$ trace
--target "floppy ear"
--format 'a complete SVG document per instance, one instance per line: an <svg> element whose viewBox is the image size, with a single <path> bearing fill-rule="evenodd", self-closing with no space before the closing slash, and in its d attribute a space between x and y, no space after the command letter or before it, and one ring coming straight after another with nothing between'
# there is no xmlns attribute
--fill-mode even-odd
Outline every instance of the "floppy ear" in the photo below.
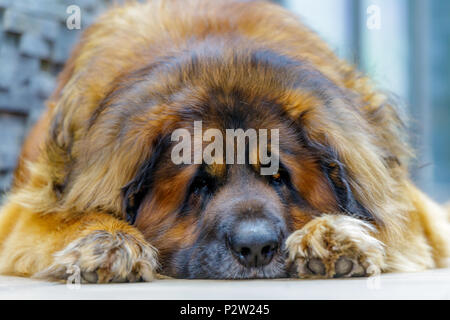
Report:
<svg viewBox="0 0 450 320"><path fill-rule="evenodd" d="M354 196L349 184L345 170L344 166L336 157L332 157L331 159L324 161L323 166L326 174L334 190L340 210L349 215L358 218L371 221L375 220L374 216L357 201Z"/></svg>
<svg viewBox="0 0 450 320"><path fill-rule="evenodd" d="M159 137L154 144L150 158L145 161L141 166L133 179L126 185L122 189L124 215L128 223L133 224L136 220L141 203L146 195L150 192L153 184L154 175L156 167L161 157L162 153L169 145L169 139Z"/></svg>

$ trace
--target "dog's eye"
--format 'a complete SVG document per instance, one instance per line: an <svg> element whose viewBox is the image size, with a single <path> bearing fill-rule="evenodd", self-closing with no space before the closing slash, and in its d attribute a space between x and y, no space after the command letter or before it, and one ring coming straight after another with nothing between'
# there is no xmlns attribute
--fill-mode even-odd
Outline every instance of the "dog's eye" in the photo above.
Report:
<svg viewBox="0 0 450 320"><path fill-rule="evenodd" d="M192 188L192 192L196 194L201 193L202 190L207 187L207 183L206 179L202 178L196 178L194 182L193 183Z"/></svg>
<svg viewBox="0 0 450 320"><path fill-rule="evenodd" d="M190 186L187 201L188 206L191 210L195 208L201 208L211 196L216 188L215 180L211 177L202 175L198 175L193 181Z"/></svg>
<svg viewBox="0 0 450 320"><path fill-rule="evenodd" d="M271 179L273 183L281 184L280 183L282 182L281 175L279 172L277 173L273 175L272 175Z"/></svg>
<svg viewBox="0 0 450 320"><path fill-rule="evenodd" d="M215 187L215 183L213 179L209 177L201 176L195 178L191 186L191 193L194 194L199 195L206 192L211 192L213 191Z"/></svg>
<svg viewBox="0 0 450 320"><path fill-rule="evenodd" d="M271 176L270 176L269 180L272 185L276 186L280 186L288 183L288 173L280 169L279 171Z"/></svg>
<svg viewBox="0 0 450 320"><path fill-rule="evenodd" d="M289 185L290 183L290 177L288 172L284 167L280 167L277 173L274 174L268 177L270 183L275 186Z"/></svg>

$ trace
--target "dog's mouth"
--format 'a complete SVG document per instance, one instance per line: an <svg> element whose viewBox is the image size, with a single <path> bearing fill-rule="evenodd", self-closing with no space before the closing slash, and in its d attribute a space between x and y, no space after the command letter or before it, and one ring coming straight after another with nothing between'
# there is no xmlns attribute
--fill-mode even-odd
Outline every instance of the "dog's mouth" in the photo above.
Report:
<svg viewBox="0 0 450 320"><path fill-rule="evenodd" d="M197 273L190 274L188 278L193 279L205 279L228 280L235 280L258 279L267 279L288 278L290 275L283 260L278 262L274 262L269 265L262 267L253 267L249 268L243 267L238 264L236 264L223 273L217 273L217 270L202 270L201 272Z"/></svg>
<svg viewBox="0 0 450 320"><path fill-rule="evenodd" d="M255 267L242 269L232 274L228 273L224 279L244 280L245 279L268 279L285 278L289 277L289 273L287 269L285 264L284 259L278 258L279 261L275 261L268 265L263 267Z"/></svg>
<svg viewBox="0 0 450 320"><path fill-rule="evenodd" d="M212 243L206 246L193 247L188 249L183 250L175 254L169 266L163 269L161 273L175 278L190 279L207 279L230 280L261 279L266 279L285 278L290 277L290 267L286 264L287 256L285 252L279 249L268 264L257 266L245 266L240 259L231 253L225 245L220 245L217 243Z"/></svg>

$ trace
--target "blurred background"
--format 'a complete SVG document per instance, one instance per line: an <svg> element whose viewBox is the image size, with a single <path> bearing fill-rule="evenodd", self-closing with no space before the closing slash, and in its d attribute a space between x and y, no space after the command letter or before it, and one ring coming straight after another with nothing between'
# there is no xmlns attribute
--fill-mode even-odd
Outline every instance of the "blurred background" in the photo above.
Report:
<svg viewBox="0 0 450 320"><path fill-rule="evenodd" d="M418 185L435 199L441 202L450 201L450 0L278 0L277 2L301 17L305 23L322 36L339 56L347 60L372 77L379 88L393 93L410 119L411 141L418 156L411 166L411 174ZM111 3L121 1L107 0L0 0L0 196L8 190L22 141L27 131L43 110L45 100L52 92L57 74L61 69L80 33ZM70 4L79 6L81 14L81 29L69 30L65 24L72 12L66 12Z"/></svg>

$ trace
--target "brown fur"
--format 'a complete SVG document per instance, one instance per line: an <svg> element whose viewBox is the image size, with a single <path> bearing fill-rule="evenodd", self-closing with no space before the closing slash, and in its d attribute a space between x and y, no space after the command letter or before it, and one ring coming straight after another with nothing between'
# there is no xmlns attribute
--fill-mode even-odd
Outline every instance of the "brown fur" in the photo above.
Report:
<svg viewBox="0 0 450 320"><path fill-rule="evenodd" d="M145 240L158 249L161 261L177 248L188 245L196 239L195 219L187 217L178 220L174 215L196 167L173 170L167 164L163 175L156 175L156 189L144 201L145 211L153 213L137 219L136 228L125 223L122 190L135 176L141 166L154 152L158 139L184 124L178 112L190 104L192 112L201 112L199 101L217 105L230 103L228 94L238 89L250 105L270 101L282 106L287 117L302 125L309 139L316 144L329 146L338 154L348 173L350 186L356 198L375 218L374 227L349 216L345 220L360 233L343 235L333 227L339 210L335 197L312 154L298 146L293 155L284 155L286 164L293 173L294 186L323 217L293 207L289 209L295 231L289 239L290 261L296 262L299 275L304 276L304 264L308 259L325 257L326 276L334 276L334 264L344 255L363 264L368 275L383 271L413 271L445 266L449 253L449 228L446 212L410 183L407 172L407 164L410 153L401 137L402 125L395 110L386 97L374 90L370 81L335 56L323 42L288 12L277 6L266 2L153 0L145 4L132 3L110 10L85 32L61 75L58 87L50 100L48 109L25 142L13 189L0 213L0 273L28 276L43 274L59 277L67 261L77 264L72 251L90 252L85 237L92 239L94 233L103 231L130 239L125 245L140 248L133 256L118 259L131 267L113 271L107 254L93 266L86 262L85 271L108 268L97 280L151 278L157 267L155 251ZM278 75L260 65L250 65L250 52L263 49L272 51L302 63L302 69L313 78L318 71L329 80L336 93L326 106L318 96L288 85L295 81L293 73ZM183 49L198 51L198 66L161 74L148 88L138 88L152 62L158 62L164 57L182 55ZM151 108L139 108L147 101L136 101L125 93L131 88L147 91L156 104ZM219 46L223 64L212 64L203 56L204 52ZM221 88L223 94L210 99L206 86ZM268 116L265 123L256 123L255 127L271 127L279 121ZM314 237L327 238L328 248L320 254L321 243L313 241ZM185 83L191 83L189 89L176 96L171 92ZM124 99L128 107L112 113L112 106ZM208 113L209 126L213 127L221 116ZM219 178L223 169L217 167L210 170ZM191 38L204 43L194 48ZM102 238L110 244L117 240L107 237ZM121 126L125 119L133 125ZM284 143L293 145L287 137ZM233 60L237 54L242 61Z"/></svg>

